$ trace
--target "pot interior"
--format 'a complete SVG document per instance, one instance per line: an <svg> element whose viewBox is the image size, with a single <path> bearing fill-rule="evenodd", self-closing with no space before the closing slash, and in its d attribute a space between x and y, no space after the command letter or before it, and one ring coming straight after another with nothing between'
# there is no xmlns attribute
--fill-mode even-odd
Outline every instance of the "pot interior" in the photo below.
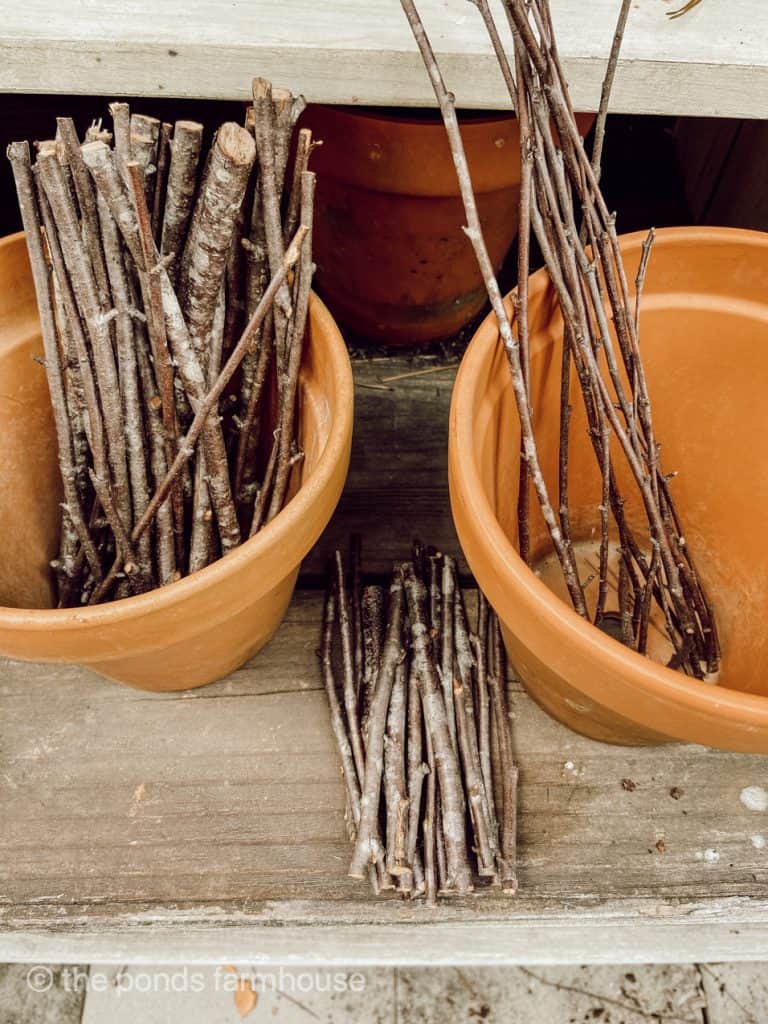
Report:
<svg viewBox="0 0 768 1024"><path fill-rule="evenodd" d="M38 360L43 356L35 294L22 234L0 240L0 464L0 607L35 609L54 608L55 596L50 561L56 556L60 541L62 491L57 459L57 446L45 370ZM308 480L328 441L334 414L335 389L331 361L318 359L312 341L312 319L310 314L309 338L300 374L297 413L299 420L299 440L305 458L294 467L289 488L289 499ZM271 440L270 424L264 424L260 437ZM258 458L265 463L268 455L266 442L261 447Z"/></svg>
<svg viewBox="0 0 768 1024"><path fill-rule="evenodd" d="M690 550L714 607L724 654L717 684L768 697L768 538L761 525L768 498L768 468L763 441L768 434L768 404L764 398L768 373L768 246L749 244L750 233L733 233L742 241L707 243L707 239L686 240L685 232L675 239L665 235L654 246L641 308L640 342L649 385L655 429L665 473L678 473L671 485ZM517 547L517 500L519 485L519 424L505 355L499 342L487 363L487 412L478 417L476 437L478 465L490 502L508 538ZM536 436L550 498L557 510L557 487L562 321L544 275L532 278L531 307L532 353L531 376ZM600 478L589 438L579 384L571 377L570 504L572 532L583 568L582 579L593 571L584 559L598 565ZM535 494L531 488L531 550L537 573L566 601L567 596ZM612 448L631 526L648 550L648 535L637 492L614 437ZM635 278L640 240L624 248L629 280ZM668 648L657 629L657 640L649 643L650 652L665 662ZM596 577L586 591L594 601Z"/></svg>

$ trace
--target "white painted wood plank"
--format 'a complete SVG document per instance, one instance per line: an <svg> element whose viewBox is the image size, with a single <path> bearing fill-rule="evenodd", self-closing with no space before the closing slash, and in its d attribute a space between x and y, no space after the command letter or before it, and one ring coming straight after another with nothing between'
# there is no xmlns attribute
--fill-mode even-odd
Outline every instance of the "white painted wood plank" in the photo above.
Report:
<svg viewBox="0 0 768 1024"><path fill-rule="evenodd" d="M0 932L0 960L29 963L90 961L104 964L211 963L252 963L266 968L282 964L289 967L464 966L695 963L705 961L768 961L768 899L713 899L701 901L607 900L584 907L577 901L553 901L549 910L527 898L484 912L483 900L430 912L420 907L415 913L393 902L369 902L357 907L307 901L271 902L261 908L244 905L228 914L216 906L160 907L139 911L123 907L100 916L90 908L71 916L63 906L53 922L49 913L27 914L25 923L9 920Z"/></svg>
<svg viewBox="0 0 768 1024"><path fill-rule="evenodd" d="M397 0L337 0L319 5L311 0L145 0L32 0L7 7L0 30L0 90L13 91L247 98L252 75L262 74L304 93L310 101L395 105L433 105L431 91ZM725 3L708 0L680 19L669 21L663 0L635 0L614 90L613 109L628 112L753 117L765 117L768 109L768 6L759 0ZM504 88L477 15L463 0L423 0L420 6L458 104L465 107L506 107ZM595 109L618 4L617 0L552 0L556 22L576 108Z"/></svg>

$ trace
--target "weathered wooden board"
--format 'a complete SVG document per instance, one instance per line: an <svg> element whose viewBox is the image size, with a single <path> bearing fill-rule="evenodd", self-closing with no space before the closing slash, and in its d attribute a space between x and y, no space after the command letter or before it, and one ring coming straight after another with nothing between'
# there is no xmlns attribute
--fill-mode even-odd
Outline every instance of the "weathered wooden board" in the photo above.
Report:
<svg viewBox="0 0 768 1024"><path fill-rule="evenodd" d="M322 4L301 0L167 0L163 2L108 0L34 0L8 6L0 30L0 91L246 98L253 74L266 75L305 94L310 101L396 105L432 105L433 97L399 4L393 0L338 0ZM613 95L613 109L628 112L765 118L768 95L768 9L762 0L741 0L737 3L706 2L677 20L666 18L672 5L659 0L638 0L633 5ZM478 15L464 0L425 0L419 5L450 85L462 106L494 108L508 105L502 82ZM552 0L560 44L577 109L596 110L619 0Z"/></svg>
<svg viewBox="0 0 768 1024"><path fill-rule="evenodd" d="M411 359L382 356L353 359L356 404L351 463L346 489L328 529L301 568L304 585L320 581L335 547L347 550L351 531L365 531L364 565L370 573L390 573L393 562L405 558L414 536L452 554L460 551L450 511L447 470L447 437L450 402L457 368L457 360L443 360L435 356L416 356Z"/></svg>
<svg viewBox="0 0 768 1024"><path fill-rule="evenodd" d="M445 436L454 366L444 367L433 357L356 360L356 437L348 488L328 534L306 562L304 579L313 587L300 589L276 638L256 659L226 680L193 692L157 695L122 688L76 668L0 662L0 959L93 962L243 961L340 963L555 963L768 959L768 813L751 811L739 800L743 788L768 785L767 760L680 746L644 750L602 746L569 732L544 715L511 679L516 749L521 768L520 897L511 900L487 892L431 910L392 899L372 900L365 886L349 879L343 791L316 660L322 595L315 589L334 542L346 544L350 530L366 531L367 568L382 573L407 553L413 533L456 551L447 495Z"/></svg>
<svg viewBox="0 0 768 1024"><path fill-rule="evenodd" d="M249 665L218 684L185 694L155 695L125 689L75 669L0 662L2 728L0 867L0 958L127 961L249 956L325 962L608 962L642 960L755 959L768 956L768 853L754 837L768 833L768 814L749 811L739 798L744 787L766 783L766 760L681 746L644 750L602 746L572 734L549 719L512 682L515 740L521 769L520 898L512 899L485 893L430 910L391 899L371 900L364 885L346 877L348 851L343 818L343 791L315 659L321 595L299 591L279 636Z"/></svg>

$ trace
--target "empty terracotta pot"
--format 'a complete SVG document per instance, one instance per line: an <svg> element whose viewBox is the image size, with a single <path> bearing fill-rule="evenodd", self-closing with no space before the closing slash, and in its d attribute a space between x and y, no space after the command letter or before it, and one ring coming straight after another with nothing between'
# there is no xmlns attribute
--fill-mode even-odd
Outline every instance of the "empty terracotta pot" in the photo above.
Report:
<svg viewBox="0 0 768 1024"><path fill-rule="evenodd" d="M56 459L56 443L44 370L32 358L42 352L35 300L22 233L0 240L0 586L0 653L9 657L36 661L80 664L115 680L149 690L177 690L212 682L241 665L271 638L288 607L301 561L326 526L341 493L348 469L353 415L353 384L346 347L330 314L316 297L312 297L309 337L300 378L299 432L305 456L300 485L281 513L254 537L201 572L150 593L84 609L53 609L48 563L58 550L61 490Z"/></svg>
<svg viewBox="0 0 768 1024"><path fill-rule="evenodd" d="M409 345L452 336L479 313L487 299L471 248L461 229L465 217L443 124L437 111L395 114L319 105L308 107L301 120L324 144L312 154L312 168L318 172L314 249L317 266L317 286L335 316L363 336L388 345ZM489 252L495 266L499 268L517 233L519 185L519 133L514 116L460 114L464 142ZM585 133L595 118L580 114L580 128Z"/></svg>
<svg viewBox="0 0 768 1024"><path fill-rule="evenodd" d="M522 561L517 552L517 503L520 433L508 369L494 318L487 318L471 341L458 375L451 408L449 454L451 502L459 537L469 564L499 616L512 664L530 693L549 713L574 729L599 740L630 744L690 741L731 750L768 753L768 536L761 525L768 502L768 469L764 441L768 433L768 234L728 229L688 228L659 230L650 261L641 308L640 344L649 381L655 426L665 471L680 471L673 484L688 543L715 608L724 652L717 685L692 679L632 651L582 619ZM550 493L556 494L560 360L562 321L545 271L531 277L532 391L539 450ZM574 385L571 462L573 539L588 543L596 528L599 481L580 398ZM545 561L551 546L536 503L532 498L533 563ZM643 235L624 236L622 250L629 278L634 281ZM629 506L631 522L640 524L639 508Z"/></svg>

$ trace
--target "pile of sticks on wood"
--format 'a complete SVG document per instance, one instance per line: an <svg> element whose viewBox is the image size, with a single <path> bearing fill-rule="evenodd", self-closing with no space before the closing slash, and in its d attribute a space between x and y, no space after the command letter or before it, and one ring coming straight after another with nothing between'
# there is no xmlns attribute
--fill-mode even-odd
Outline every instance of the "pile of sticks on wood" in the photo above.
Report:
<svg viewBox="0 0 768 1024"><path fill-rule="evenodd" d="M312 280L311 230L315 180L307 165L313 142L307 129L298 133L293 166L287 174L294 125L304 101L257 78L244 127L232 122L220 126L203 161L203 125L188 120L169 124L129 111L127 103L112 103L113 132L94 122L82 143L70 118L58 118L56 139L38 143L34 165L28 143L12 143L9 150L36 288L64 493L61 548L55 563L59 606L66 607L143 593L201 569L251 536L280 511L289 492L292 468L301 458L296 435L297 388Z"/></svg>
<svg viewBox="0 0 768 1024"><path fill-rule="evenodd" d="M475 630L471 632L453 558L415 543L412 560L395 567L388 590L361 582L359 539L353 538L349 580L339 551L328 580L320 655L334 733L341 758L347 798L347 824L354 849L349 874L356 878L368 877L375 892L394 889L404 896L434 902L438 895L462 895L472 891L477 879L514 894L517 888L515 860L517 781L506 692L506 661L497 620L480 592Z"/></svg>
<svg viewBox="0 0 768 1024"><path fill-rule="evenodd" d="M580 137L558 51L548 0L503 0L512 43L508 56L487 0L472 0L482 17L519 122L521 142L521 178L518 280L514 319L508 315L483 238L452 96L448 91L413 0L401 0L430 76L447 131L467 217L466 233L474 247L508 359L521 428L521 471L518 510L520 554L529 562L529 494L533 487L575 611L599 625L618 619L622 642L645 654L652 608L659 610L671 648L670 666L700 678L718 669L720 653L713 611L697 572L671 492L669 475L663 471L639 343L641 292L654 237L652 229L642 249L633 302L616 232L615 215L608 210L598 183L609 95L630 3L623 1L606 74L591 159ZM558 300L564 327L561 385L559 469L556 515L541 468L529 399L528 286L531 230L536 239ZM587 416L590 442L600 471L601 491L598 501L600 544L598 592L590 610L585 589L591 581L579 579L569 512L569 461L572 366L576 373ZM624 511L628 494L619 490L619 462L626 466L639 495L646 522L641 531L633 530ZM618 609L608 609L611 535L618 537Z"/></svg>

